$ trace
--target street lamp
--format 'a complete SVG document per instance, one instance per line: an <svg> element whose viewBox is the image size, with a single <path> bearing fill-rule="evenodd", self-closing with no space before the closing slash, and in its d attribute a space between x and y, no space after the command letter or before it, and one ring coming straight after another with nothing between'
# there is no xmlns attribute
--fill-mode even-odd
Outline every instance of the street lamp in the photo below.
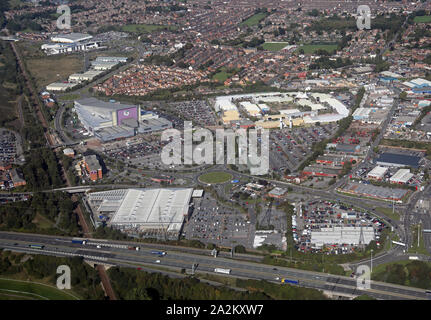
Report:
<svg viewBox="0 0 431 320"><path fill-rule="evenodd" d="M373 262L372 257L373 249L371 249L371 274L372 272L373 266Z"/></svg>

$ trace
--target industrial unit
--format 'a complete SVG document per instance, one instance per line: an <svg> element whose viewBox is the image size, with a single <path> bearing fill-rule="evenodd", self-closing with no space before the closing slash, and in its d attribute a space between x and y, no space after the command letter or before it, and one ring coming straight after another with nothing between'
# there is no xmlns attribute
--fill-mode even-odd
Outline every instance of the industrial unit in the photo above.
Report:
<svg viewBox="0 0 431 320"><path fill-rule="evenodd" d="M148 189L138 188L136 189L123 189L90 193L88 196L88 201L92 209L94 214L100 217L106 217L108 225L122 230L126 232L137 233L152 230L157 230L164 231L179 235L185 220L189 214L189 204L191 200L193 192L193 188L166 188Z"/></svg>
<svg viewBox="0 0 431 320"><path fill-rule="evenodd" d="M138 105L128 105L113 101L107 102L90 98L75 101L75 110L79 119L86 130L104 142L117 139L131 137L138 133L149 133L162 130L167 129L172 127L172 123L164 118L160 118L157 114L143 110Z"/></svg>
<svg viewBox="0 0 431 320"><path fill-rule="evenodd" d="M382 166L395 167L405 167L409 166L414 168L418 168L421 158L417 156L405 155L401 154L389 153L382 153L376 161L377 164Z"/></svg>

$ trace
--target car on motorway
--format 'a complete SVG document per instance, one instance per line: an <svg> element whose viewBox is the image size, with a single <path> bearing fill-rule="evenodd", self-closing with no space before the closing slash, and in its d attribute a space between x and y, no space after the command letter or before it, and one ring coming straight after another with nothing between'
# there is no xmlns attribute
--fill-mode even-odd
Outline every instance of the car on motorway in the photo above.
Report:
<svg viewBox="0 0 431 320"><path fill-rule="evenodd" d="M102 247L99 245L97 245L96 248L100 249Z"/></svg>
<svg viewBox="0 0 431 320"><path fill-rule="evenodd" d="M161 261L160 260L156 260L155 263L160 263Z"/></svg>

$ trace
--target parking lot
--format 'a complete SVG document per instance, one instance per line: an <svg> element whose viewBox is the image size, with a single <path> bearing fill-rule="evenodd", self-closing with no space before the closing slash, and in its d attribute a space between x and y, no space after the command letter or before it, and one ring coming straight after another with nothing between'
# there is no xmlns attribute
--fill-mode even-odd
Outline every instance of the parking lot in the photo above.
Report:
<svg viewBox="0 0 431 320"><path fill-rule="evenodd" d="M394 199L396 202L401 203L404 196L406 196L409 190L392 188L387 187L377 186L370 184L360 183L354 182L350 182L343 188L343 192L345 192L359 196L363 196L368 197L385 200L390 200Z"/></svg>
<svg viewBox="0 0 431 320"><path fill-rule="evenodd" d="M262 207L260 213L257 218L258 225L257 229L272 229L280 231L281 233L285 233L287 229L286 213L282 210L277 209L276 206L277 202L270 202L266 203L262 203L261 206Z"/></svg>
<svg viewBox="0 0 431 320"><path fill-rule="evenodd" d="M20 144L15 133L8 130L2 129L0 132L0 162L11 164L16 162L18 153L22 153Z"/></svg>
<svg viewBox="0 0 431 320"><path fill-rule="evenodd" d="M182 118L193 122L193 125L208 126L212 126L216 125L216 117L211 107L207 103L206 101L188 101L184 102L180 102L168 104L168 107L173 111L182 117Z"/></svg>
<svg viewBox="0 0 431 320"><path fill-rule="evenodd" d="M103 144L103 152L108 156L114 159L119 160L125 161L130 160L135 160L132 162L145 162L144 160L152 157L157 155L158 163L160 163L160 154L162 149L168 142L164 141L160 141L160 137L157 135L147 135L143 136L138 136L120 141L110 142Z"/></svg>
<svg viewBox="0 0 431 320"><path fill-rule="evenodd" d="M204 243L210 243L222 246L242 245L246 247L252 247L254 235L254 226L247 219L246 215L241 213L234 209L219 204L216 200L206 194L203 199L198 200L194 200L194 210L189 220L185 225L183 234L186 239L193 239L198 240Z"/></svg>
<svg viewBox="0 0 431 320"><path fill-rule="evenodd" d="M292 218L292 231L294 240L299 251L306 252L324 252L336 254L344 254L354 252L358 247L361 230L364 236L364 240L367 245L373 239L379 244L380 234L385 226L385 224L369 214L365 212L358 211L351 207L340 203L322 200L313 200L301 205L296 206L296 213ZM314 243L317 237L313 238L313 232L316 232L327 241L322 247L321 243ZM334 230L338 228L341 232L340 239L335 236L332 240ZM324 233L328 233L328 239L324 238ZM343 235L343 229L345 234Z"/></svg>
<svg viewBox="0 0 431 320"><path fill-rule="evenodd" d="M290 172L294 172L298 167L311 153L313 144L321 141L332 136L335 132L337 126L333 124L327 124L329 125L297 128L290 129L286 128L279 130L272 130L270 134L270 168L282 175L287 168Z"/></svg>

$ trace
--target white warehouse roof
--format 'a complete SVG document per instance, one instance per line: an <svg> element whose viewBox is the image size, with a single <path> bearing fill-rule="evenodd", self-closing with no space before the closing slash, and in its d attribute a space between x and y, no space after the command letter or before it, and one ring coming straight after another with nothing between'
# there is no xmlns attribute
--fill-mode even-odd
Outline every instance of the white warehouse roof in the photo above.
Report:
<svg viewBox="0 0 431 320"><path fill-rule="evenodd" d="M406 183L414 176L410 171L409 169L400 169L390 178L390 182L395 183Z"/></svg>
<svg viewBox="0 0 431 320"><path fill-rule="evenodd" d="M189 205L193 190L192 188L167 188L149 189L137 188L98 192L89 194L89 202L98 203L98 212L109 211L114 212L109 224L115 226L137 227L143 229L167 229L167 231L180 231L182 225L186 214L188 213Z"/></svg>
<svg viewBox="0 0 431 320"><path fill-rule="evenodd" d="M311 230L311 243L317 246L322 246L325 244L347 244L358 245L361 231L361 227L336 227L332 228L323 228L318 231ZM364 245L369 244L374 238L374 227L362 227L362 230L364 238Z"/></svg>
<svg viewBox="0 0 431 320"><path fill-rule="evenodd" d="M369 177L380 179L385 175L388 170L388 168L380 166L377 166L371 170L367 175Z"/></svg>
<svg viewBox="0 0 431 320"><path fill-rule="evenodd" d="M78 33L71 33L69 34L59 34L51 37L51 41L55 42L66 43L71 43L80 42L94 38L92 36L88 34Z"/></svg>

